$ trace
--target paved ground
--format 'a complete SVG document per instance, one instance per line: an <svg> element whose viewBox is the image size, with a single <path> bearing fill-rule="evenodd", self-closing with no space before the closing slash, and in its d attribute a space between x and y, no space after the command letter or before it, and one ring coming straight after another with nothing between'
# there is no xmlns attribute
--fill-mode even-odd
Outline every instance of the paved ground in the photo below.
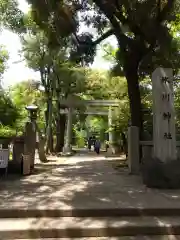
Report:
<svg viewBox="0 0 180 240"><path fill-rule="evenodd" d="M116 170L112 167L114 160L102 156L98 156L84 152L73 157L65 158L51 158L50 162L46 164L36 165L36 173L30 176L19 179L10 176L5 179L0 179L0 208L67 208L88 208L121 207L119 208L128 207L180 207L180 190L175 190L163 191L147 189L142 183L140 177L129 175L127 169Z"/></svg>

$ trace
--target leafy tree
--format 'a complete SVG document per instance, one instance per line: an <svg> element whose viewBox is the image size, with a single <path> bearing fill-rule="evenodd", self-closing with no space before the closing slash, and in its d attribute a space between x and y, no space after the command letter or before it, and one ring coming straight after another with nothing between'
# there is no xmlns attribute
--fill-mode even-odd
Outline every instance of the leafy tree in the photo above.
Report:
<svg viewBox="0 0 180 240"><path fill-rule="evenodd" d="M3 126L14 126L16 121L19 116L19 114L18 110L12 102L10 98L6 92L2 90L1 83L2 77L4 72L5 72L7 65L7 61L9 57L8 53L4 47L5 46L0 46L0 116L1 132L5 133L9 133L9 129L8 129ZM25 30L23 20L23 13L19 10L17 1L15 0L1 0L0 3L0 27L2 28L4 27L16 32L20 33Z"/></svg>
<svg viewBox="0 0 180 240"><path fill-rule="evenodd" d="M52 120L53 106L52 102L53 94L53 81L51 81L50 75L52 70L53 62L51 57L50 56L50 52L48 48L47 47L47 40L44 35L42 31L38 31L38 29L36 29L36 35L34 34L26 34L22 39L23 48L22 50L26 61L29 67L36 71L39 71L40 75L41 83L44 88L45 99L46 103L46 119L45 117L46 123L46 134L45 134L47 142L47 151L48 151L49 146L52 152L53 146L52 129L51 124L52 126Z"/></svg>
<svg viewBox="0 0 180 240"><path fill-rule="evenodd" d="M115 131L118 139L120 136L120 132L123 132L127 130L128 123L130 115L129 112L128 94L127 89L127 83L125 78L123 77L112 77L107 71L101 72L103 71L99 71L89 70L89 75L87 74L87 80L89 88L87 92L85 93L91 96L91 98L98 99L116 99L120 100L120 102L119 107L114 108L113 115L113 125L114 133ZM108 128L107 124L106 124L106 132ZM106 108L104 108L104 110L109 110ZM96 122L97 120L99 118L96 118ZM107 123L107 119L106 117L106 122ZM102 111L102 106L101 108Z"/></svg>
<svg viewBox="0 0 180 240"><path fill-rule="evenodd" d="M89 99L108 99L109 93L108 94L109 86L107 84L109 78L108 76L108 72L106 71L100 71L88 69L86 69L87 87L86 95L87 95Z"/></svg>
<svg viewBox="0 0 180 240"><path fill-rule="evenodd" d="M15 0L1 0L0 3L0 21L1 27L6 27L11 30L16 32L21 33L25 31L24 22L24 17L23 13L19 10L18 6L18 2Z"/></svg>
<svg viewBox="0 0 180 240"><path fill-rule="evenodd" d="M12 102L10 98L7 93L3 90L1 85L0 86L0 125L2 125L1 128L4 126L13 126L18 116L18 111L14 104ZM9 58L9 57L8 53L4 47L5 46L0 46L0 84L1 84L1 80L6 69L7 65L7 61Z"/></svg>
<svg viewBox="0 0 180 240"><path fill-rule="evenodd" d="M9 96L2 90L0 92L0 125L7 126L11 126L11 127L15 126L15 123L19 115L18 110L11 100Z"/></svg>
<svg viewBox="0 0 180 240"><path fill-rule="evenodd" d="M0 84L1 86L1 81L4 73L7 67L7 62L9 58L9 55L7 51L4 46L1 45L0 48Z"/></svg>
<svg viewBox="0 0 180 240"><path fill-rule="evenodd" d="M60 36L66 37L72 34L73 41L77 46L78 56L78 60L82 60L83 56L87 62L92 62L92 57L94 57L94 49L97 44L112 34L116 37L118 45L117 59L123 67L123 71L128 83L128 92L130 103L132 125L142 128L141 102L139 86L139 69L147 59L146 67L150 62L154 67L163 58L167 60L173 46L176 53L176 41L172 42L172 36L169 27L171 23L176 21L180 6L179 0L147 0L143 1L135 0L118 0L106 1L102 0L82 1L71 1L71 4L65 1L56 1L44 0L40 1L28 0L32 5L32 10L34 18L37 23L46 33L51 45L56 45ZM88 26L93 25L100 37L95 40L93 35L83 33L77 37L77 31L81 20ZM169 60L165 62L165 66L171 66Z"/></svg>
<svg viewBox="0 0 180 240"><path fill-rule="evenodd" d="M27 81L23 81L12 86L9 91L10 92L10 96L12 100L12 101L18 110L20 114L19 119L18 117L18 122L16 123L16 127L19 131L23 131L24 129L25 122L26 122L28 117L28 113L25 107L29 105L36 104L39 108L40 109L38 121L42 130L43 126L44 128L44 122L43 124L44 118L43 120L44 108L45 108L44 103L44 98L42 93L39 89L39 82L33 80L29 80Z"/></svg>
<svg viewBox="0 0 180 240"><path fill-rule="evenodd" d="M42 31L41 32L37 26L31 24L30 26L33 26L34 32L32 31L26 35L22 39L23 49L23 53L28 66L36 71L39 71L41 79L41 83L44 88L44 92L45 96L47 110L45 115L46 117L46 126L47 146L47 150L53 151L53 139L52 135L53 129L53 122L56 126L57 138L57 143L56 150L61 151L64 141L65 116L60 115L61 99L65 98L69 95L80 95L85 89L86 84L84 76L83 68L77 68L68 61L68 42L64 42L63 39L61 47L62 48L56 49L49 48L48 44L48 40Z"/></svg>

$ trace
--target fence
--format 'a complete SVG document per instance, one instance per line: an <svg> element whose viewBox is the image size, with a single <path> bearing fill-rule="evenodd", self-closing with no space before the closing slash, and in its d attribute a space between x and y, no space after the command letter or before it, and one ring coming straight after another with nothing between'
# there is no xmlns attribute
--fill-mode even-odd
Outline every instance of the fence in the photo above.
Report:
<svg viewBox="0 0 180 240"><path fill-rule="evenodd" d="M140 149L142 149L142 158L146 158L153 157L153 141L140 141L139 138L139 130L137 127L133 126L132 126L128 128L128 163L130 172L135 174L139 173L140 163ZM177 153L177 158L180 158L180 141L176 141Z"/></svg>
<svg viewBox="0 0 180 240"><path fill-rule="evenodd" d="M149 157L153 157L153 141L139 141L140 148L141 146L142 148L142 157L144 158ZM178 141L176 142L177 154L177 158L180 158L180 141Z"/></svg>
<svg viewBox="0 0 180 240"><path fill-rule="evenodd" d="M9 158L9 149L0 149L0 168L6 169L6 174L7 172Z"/></svg>

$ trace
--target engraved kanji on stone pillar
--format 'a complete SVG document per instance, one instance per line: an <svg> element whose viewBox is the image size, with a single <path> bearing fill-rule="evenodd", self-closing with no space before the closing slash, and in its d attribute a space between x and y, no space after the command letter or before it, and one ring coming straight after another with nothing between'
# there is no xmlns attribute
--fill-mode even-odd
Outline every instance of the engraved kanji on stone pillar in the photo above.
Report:
<svg viewBox="0 0 180 240"><path fill-rule="evenodd" d="M174 107L173 84L173 70L169 68L163 68L159 67L153 72L152 77L152 84L153 106L153 133L154 153L154 157L156 157L164 162L171 160L176 159L176 149L175 126L175 114Z"/></svg>

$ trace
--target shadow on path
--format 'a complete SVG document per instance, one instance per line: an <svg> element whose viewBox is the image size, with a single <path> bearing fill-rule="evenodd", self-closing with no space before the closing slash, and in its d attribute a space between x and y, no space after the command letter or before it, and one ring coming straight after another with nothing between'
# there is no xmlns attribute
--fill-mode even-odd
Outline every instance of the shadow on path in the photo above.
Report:
<svg viewBox="0 0 180 240"><path fill-rule="evenodd" d="M175 207L180 206L180 191L176 190L167 191L151 190L145 187L142 183L140 177L129 175L127 169L123 168L117 171L112 168L112 163L102 157L87 156L78 160L78 156L76 156L71 158L59 165L55 164L42 165L42 164L36 166L36 171L33 175L19 179L9 178L0 180L0 208L39 208L37 207L46 208L111 208L118 207L122 208L137 207Z"/></svg>
<svg viewBox="0 0 180 240"><path fill-rule="evenodd" d="M11 178L0 180L0 210L10 209L29 209L36 210L37 208L48 209L103 209L106 217L105 208L131 208L145 208L180 207L180 191L176 190L166 191L151 190L146 188L142 183L140 177L129 175L127 169L123 168L116 172L112 166L114 160L112 161L103 158L103 156L97 157L88 155L81 157L76 156L67 159L67 161L63 161L57 165L56 161L46 164L37 164L35 173L33 175L19 179ZM84 237L85 231L81 228L94 224L95 230L91 229L92 234L98 230L98 235L101 231L103 236L112 236L112 227L116 223L110 218L91 217L87 218L75 218L76 225L81 227L73 229L74 226L68 218L67 227L64 231L65 237L71 237L76 233L78 237ZM43 239L43 235L37 230L42 228L57 229L57 222L55 218L51 218L47 221L37 218L31 220L31 226L36 229L33 233L29 232L29 238L35 236ZM130 223L136 225L136 219L123 217L120 222L124 227ZM156 216L151 219L151 224L161 225L162 223ZM50 231L51 237L53 232L57 238L58 231ZM43 216L49 216L46 211L43 211ZM164 234L169 234L168 229L164 229ZM47 238L48 230L44 233Z"/></svg>

